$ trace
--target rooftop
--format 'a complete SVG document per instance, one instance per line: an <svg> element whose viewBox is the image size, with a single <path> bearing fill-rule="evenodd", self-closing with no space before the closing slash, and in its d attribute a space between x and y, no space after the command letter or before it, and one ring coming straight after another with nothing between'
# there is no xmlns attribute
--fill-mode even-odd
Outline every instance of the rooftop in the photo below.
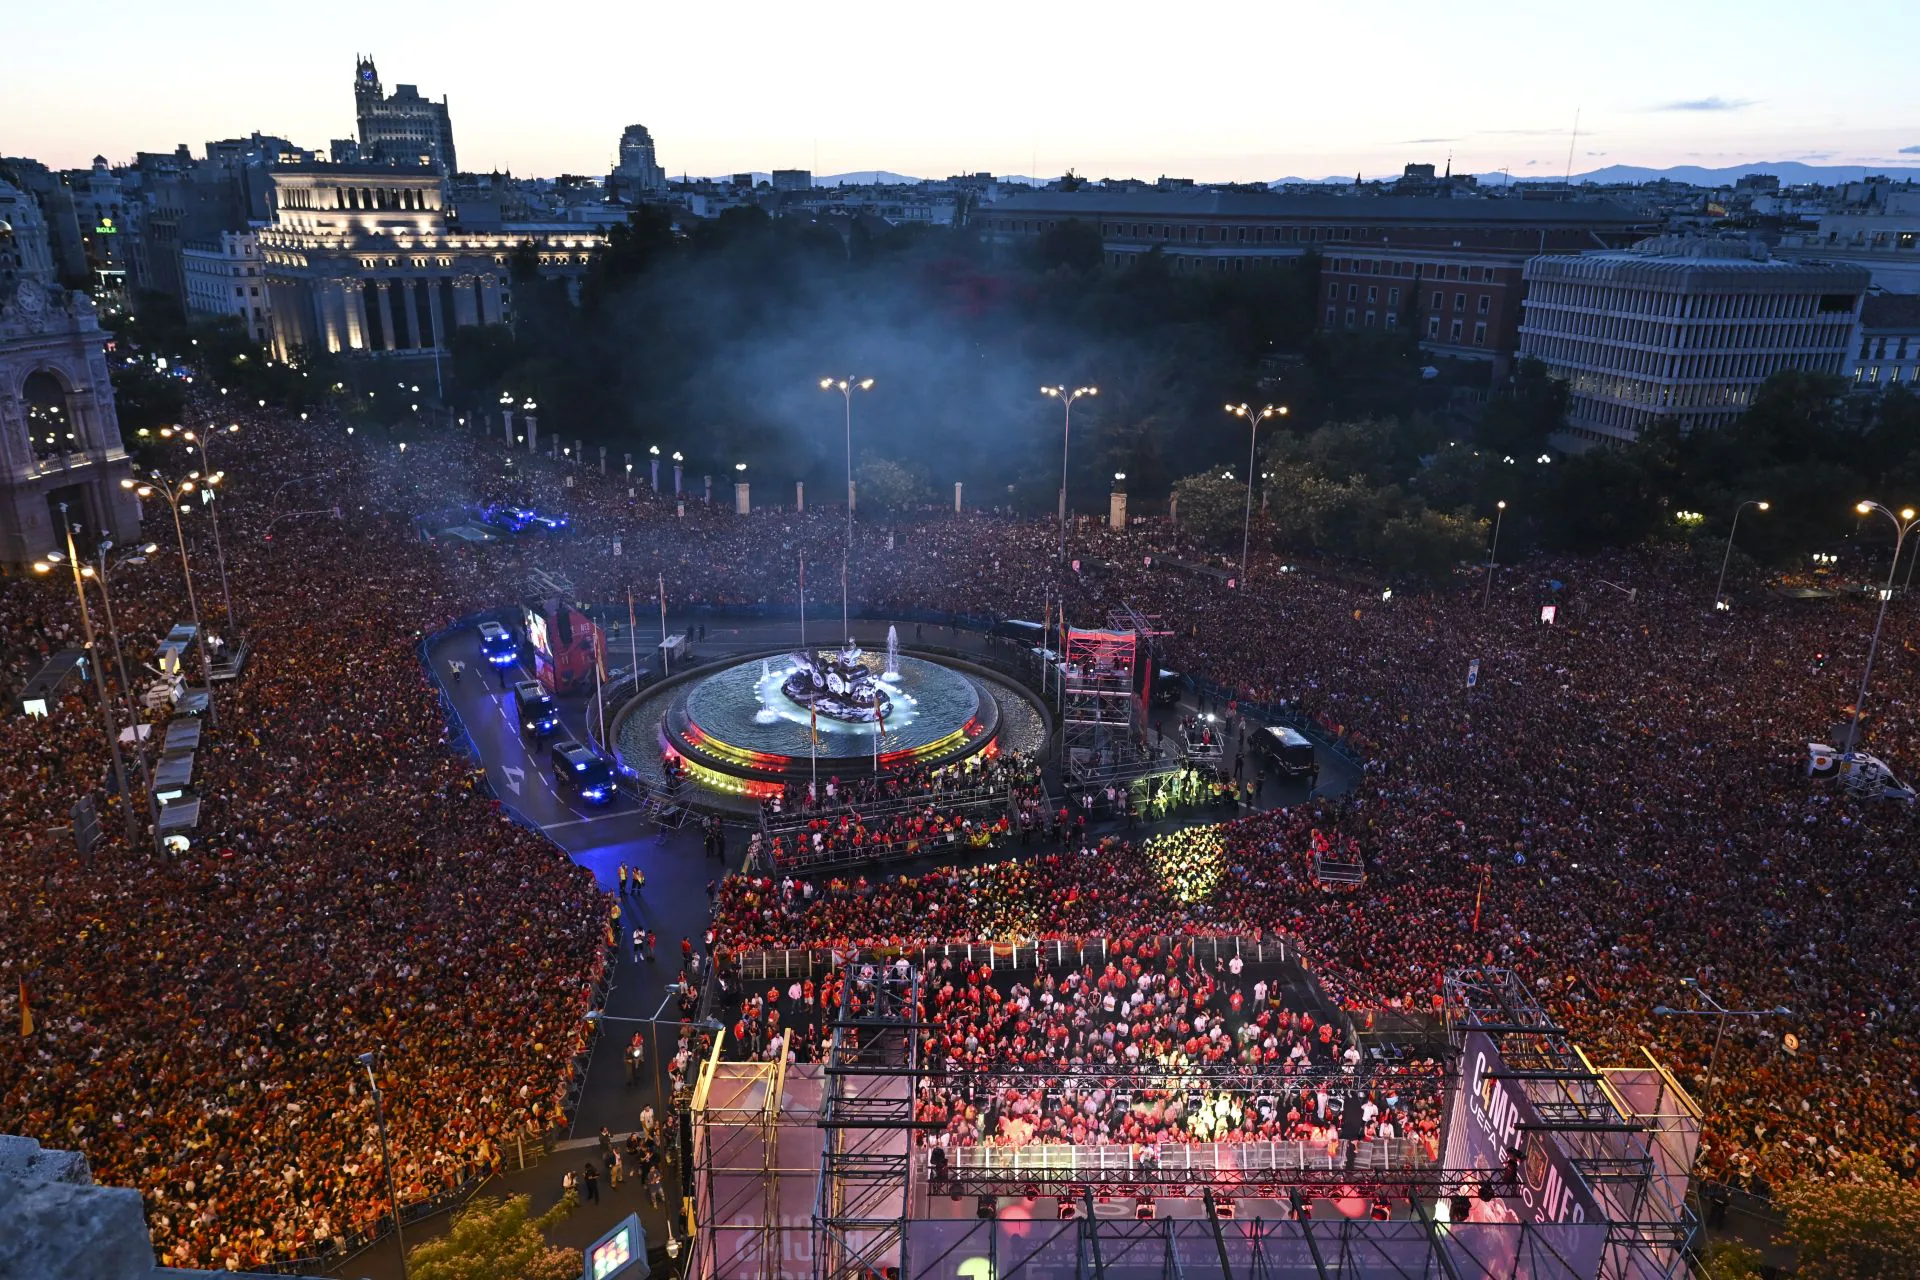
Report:
<svg viewBox="0 0 1920 1280"><path fill-rule="evenodd" d="M1179 217L1239 217L1321 219L1384 223L1641 226L1655 221L1644 214L1610 201L1529 201L1501 198L1465 198L1306 194L1221 190L1123 191L1089 189L1077 191L1034 191L1010 195L983 208L985 215L1097 215L1110 214Z"/></svg>
<svg viewBox="0 0 1920 1280"><path fill-rule="evenodd" d="M1860 324L1863 329L1880 330L1920 331L1920 294L1886 294L1868 295L1863 301Z"/></svg>

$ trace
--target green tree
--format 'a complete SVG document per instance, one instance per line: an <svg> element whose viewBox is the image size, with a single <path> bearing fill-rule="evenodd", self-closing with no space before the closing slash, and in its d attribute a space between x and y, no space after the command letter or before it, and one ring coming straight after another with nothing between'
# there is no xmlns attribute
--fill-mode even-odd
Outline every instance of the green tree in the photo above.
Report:
<svg viewBox="0 0 1920 1280"><path fill-rule="evenodd" d="M1549 375L1543 362L1530 358L1521 360L1509 383L1491 398L1474 435L1481 450L1497 457L1512 456L1517 460L1534 458L1547 448L1550 435L1564 428L1569 398L1566 383Z"/></svg>
<svg viewBox="0 0 1920 1280"><path fill-rule="evenodd" d="M503 1200L490 1197L479 1198L455 1213L446 1236L413 1247L408 1253L409 1274L417 1280L571 1280L581 1274L583 1262L581 1250L549 1246L545 1235L571 1213L578 1200L570 1193L544 1215L530 1218L531 1197L523 1194Z"/></svg>
<svg viewBox="0 0 1920 1280"><path fill-rule="evenodd" d="M1433 581L1445 580L1460 562L1476 558L1486 543L1489 523L1464 510L1450 514L1419 506L1405 514L1387 519L1378 533L1371 558L1389 573Z"/></svg>
<svg viewBox="0 0 1920 1280"><path fill-rule="evenodd" d="M1723 1239L1714 1243L1708 1250L1702 1271L1703 1280L1762 1280L1761 1255L1759 1251L1737 1241Z"/></svg>
<svg viewBox="0 0 1920 1280"><path fill-rule="evenodd" d="M1244 478L1228 479L1218 471L1185 477L1174 485L1174 494L1178 503L1178 523L1210 543L1223 546L1231 540L1236 542L1242 530L1245 513L1246 487Z"/></svg>
<svg viewBox="0 0 1920 1280"><path fill-rule="evenodd" d="M913 470L896 461L870 456L855 467L856 499L865 508L900 509L925 499L927 487Z"/></svg>
<svg viewBox="0 0 1920 1280"><path fill-rule="evenodd" d="M1097 225L1078 219L1066 219L1049 228L1039 239L1035 251L1038 265L1044 271L1062 268L1082 273L1098 270L1104 261L1104 244Z"/></svg>
<svg viewBox="0 0 1920 1280"><path fill-rule="evenodd" d="M1806 1177L1781 1190L1776 1200L1788 1217L1782 1240L1799 1248L1799 1274L1824 1280L1880 1280L1914 1275L1915 1260L1920 1258L1920 1189L1897 1178L1878 1156L1856 1155L1843 1158L1829 1177Z"/></svg>

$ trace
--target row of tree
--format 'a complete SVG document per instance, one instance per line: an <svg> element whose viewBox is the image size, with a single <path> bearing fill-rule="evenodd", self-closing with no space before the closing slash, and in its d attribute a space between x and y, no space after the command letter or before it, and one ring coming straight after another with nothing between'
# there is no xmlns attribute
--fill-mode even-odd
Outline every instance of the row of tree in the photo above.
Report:
<svg viewBox="0 0 1920 1280"><path fill-rule="evenodd" d="M1862 527L1855 503L1868 497L1896 508L1920 498L1920 400L1902 388L1862 397L1837 377L1785 372L1763 385L1746 413L1724 430L1688 433L1669 427L1653 429L1632 445L1561 454L1554 441L1565 426L1566 390L1536 363L1526 362L1467 431L1441 428L1427 415L1364 418L1272 432L1261 454L1256 535L1263 547L1361 558L1394 575L1433 578L1491 552L1492 521L1499 515L1501 558L1515 558L1533 549L1584 553L1657 539L1691 540L1718 551L1741 504L1766 501L1764 516L1741 525L1740 554L1762 563L1784 565L1815 551L1839 551ZM1242 536L1247 476L1215 469L1186 478L1178 486L1180 519L1227 552Z"/></svg>

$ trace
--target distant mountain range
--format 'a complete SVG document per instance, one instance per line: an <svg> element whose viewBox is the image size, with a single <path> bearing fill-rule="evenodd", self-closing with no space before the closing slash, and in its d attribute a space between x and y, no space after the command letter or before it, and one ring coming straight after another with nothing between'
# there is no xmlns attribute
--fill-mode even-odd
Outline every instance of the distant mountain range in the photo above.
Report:
<svg viewBox="0 0 1920 1280"><path fill-rule="evenodd" d="M1896 180L1920 180L1920 168L1853 165L1813 165L1798 161L1762 162L1717 168L1688 165L1659 169L1628 165L1613 165L1571 176L1573 184L1638 184L1665 180L1704 187L1725 186L1750 173L1778 177L1784 186L1814 183L1828 185L1858 181L1871 174ZM886 185L911 185L924 179L883 169L814 176L815 187ZM1510 174L1499 172L1475 174L1481 186L1496 187L1512 182L1554 182L1552 175L1535 171ZM1351 186L1353 175L1331 175L1318 178L1287 176L1268 183L1271 188L1292 185ZM1056 179L1017 175L995 175L999 184L1041 186ZM1368 176L1365 181L1391 181L1397 174ZM768 173L754 172L754 182L770 179Z"/></svg>
<svg viewBox="0 0 1920 1280"><path fill-rule="evenodd" d="M1591 182L1598 184L1643 183L1665 180L1699 186L1725 186L1750 173L1778 177L1783 185L1816 183L1826 185L1858 181L1869 175L1883 175L1895 180L1920 180L1920 168L1852 165L1812 165L1797 161L1763 162L1715 168L1689 165L1658 169L1628 165L1613 165L1571 176L1574 184ZM1551 174L1538 172L1504 173L1499 171L1475 175L1482 186L1498 186L1510 182L1557 182ZM1317 179L1290 177L1274 180L1272 187L1291 184L1352 185L1351 175L1335 175ZM1398 175L1385 175L1375 180L1388 181Z"/></svg>

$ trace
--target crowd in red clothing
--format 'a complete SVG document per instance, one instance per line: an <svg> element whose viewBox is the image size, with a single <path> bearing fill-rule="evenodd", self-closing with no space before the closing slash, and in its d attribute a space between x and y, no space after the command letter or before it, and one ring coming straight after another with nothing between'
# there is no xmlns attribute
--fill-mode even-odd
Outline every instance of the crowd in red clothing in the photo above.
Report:
<svg viewBox="0 0 1920 1280"><path fill-rule="evenodd" d="M1920 1165L1910 941L1920 827L1907 809L1858 801L1804 776L1804 747L1849 713L1872 625L1871 600L1792 601L1743 588L1731 613L1711 609L1711 576L1680 546L1503 569L1484 611L1477 590L1421 595L1289 572L1258 552L1239 588L1169 566L1206 553L1164 525L1075 534L1098 578L1057 563L1053 528L978 515L861 520L848 570L855 599L898 614L1040 617L1049 599L1090 624L1124 601L1169 629L1161 660L1250 704L1286 700L1364 751L1367 771L1351 798L1257 816L1154 848L1108 838L1088 851L890 880L824 880L810 897L766 879L734 878L721 889L716 926L724 948L1194 932L1296 936L1328 993L1344 1004L1430 1007L1448 967L1488 961L1516 968L1578 1039L1604 1058L1650 1043L1702 1092L1714 1024L1653 1016L1690 998L1677 979L1694 976L1730 1007L1793 1009L1791 1018L1729 1024L1705 1158L1716 1173L1748 1168L1775 1182L1864 1147L1912 1176ZM436 1186L520 1128L549 1121L598 959L602 910L584 873L497 813L445 736L412 642L447 619L500 600L551 545L419 543L408 519L449 496L566 508L576 519L566 564L582 598L611 600L663 578L670 605L777 605L794 599L793 553L838 559L844 513L675 508L578 470L569 489L545 463L505 465L497 437L416 438L405 453L317 414L310 425L244 416L225 461L233 493L219 505L236 609L255 639L254 667L221 704L200 768L207 806L193 851L165 858L126 845L113 803L103 813L106 844L85 862L56 834L80 793L100 792L107 765L84 704L0 726L0 821L18 850L0 869L0 1004L24 977L39 1028L0 1047L0 1126L87 1151L99 1176L143 1187L169 1259L243 1264L289 1254L377 1217L380 1168L352 1055L382 1049L403 1195ZM1867 706L1868 745L1906 775L1920 759L1919 619L1904 595L1890 609ZM12 581L0 588L6 674L16 684L75 631L71 581ZM140 652L184 613L184 588L165 553L113 579L119 627ZM1362 851L1368 880L1357 893L1325 894L1308 877L1313 830ZM276 489L292 481L343 514L279 522ZM212 563L199 510L187 520L198 566ZM830 609L837 582L808 601Z"/></svg>

